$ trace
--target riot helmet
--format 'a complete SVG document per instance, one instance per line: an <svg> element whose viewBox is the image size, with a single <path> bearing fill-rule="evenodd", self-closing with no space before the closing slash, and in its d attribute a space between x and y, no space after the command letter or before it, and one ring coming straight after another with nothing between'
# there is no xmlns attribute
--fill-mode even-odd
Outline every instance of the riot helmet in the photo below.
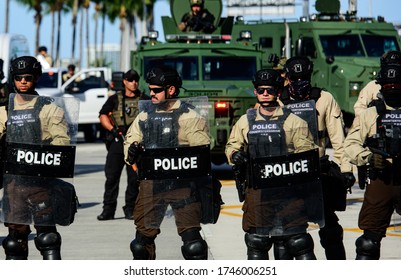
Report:
<svg viewBox="0 0 401 280"><path fill-rule="evenodd" d="M260 86L265 85L280 89L284 86L284 81L280 74L280 73L275 70L271 69L264 69L257 71L257 72L254 76L252 82L255 88L255 89Z"/></svg>
<svg viewBox="0 0 401 280"><path fill-rule="evenodd" d="M195 5L197 5L201 7L203 7L204 3L204 0L190 0L190 3L191 7Z"/></svg>
<svg viewBox="0 0 401 280"><path fill-rule="evenodd" d="M311 77L313 70L313 63L306 57L293 57L288 59L285 66L285 70L288 78L290 82L288 88L289 95L296 100L307 100L309 99L312 86L311 85Z"/></svg>
<svg viewBox="0 0 401 280"><path fill-rule="evenodd" d="M25 93L30 94L34 94L35 92L35 88L37 80L42 74L42 68L40 62L38 62L36 58L31 56L23 56L15 59L11 62L10 71L10 76L15 92L19 92L19 90L15 87L15 83L14 79L19 75L29 74L33 76L33 80L34 86L30 88L28 92Z"/></svg>
<svg viewBox="0 0 401 280"><path fill-rule="evenodd" d="M179 88L183 87L182 86L182 80L176 69L173 68L168 66L162 65L160 66L152 68L147 74L146 77L146 83L153 85L157 85L162 87L166 89L170 86L174 86L175 88L175 93L174 97L177 97L179 93Z"/></svg>
<svg viewBox="0 0 401 280"><path fill-rule="evenodd" d="M401 107L401 65L392 64L394 65L386 65L382 66L376 78L378 84L382 85L380 91L382 94L383 98L388 105L392 107L397 108Z"/></svg>
<svg viewBox="0 0 401 280"><path fill-rule="evenodd" d="M292 80L310 80L313 70L313 63L306 57L295 56L287 60L284 68L286 72L289 79Z"/></svg>
<svg viewBox="0 0 401 280"><path fill-rule="evenodd" d="M10 74L13 76L21 74L30 74L36 77L37 78L42 75L42 70L40 62L38 62L36 58L31 56L23 56L15 59L11 62L10 70Z"/></svg>
<svg viewBox="0 0 401 280"><path fill-rule="evenodd" d="M255 90L255 94L257 95L258 103L264 108L271 107L275 107L279 106L278 101L277 103L277 98L281 93L284 86L284 80L279 72L275 70L271 69L263 69L258 71L254 76L252 82L254 86ZM267 91L269 95L275 96L274 101L261 101L264 99L259 97L260 95L265 94L265 91ZM260 87L262 86L270 86L273 88Z"/></svg>
<svg viewBox="0 0 401 280"><path fill-rule="evenodd" d="M381 66L390 65L401 65L401 52L396 50L391 50L386 52L381 56L380 61Z"/></svg>

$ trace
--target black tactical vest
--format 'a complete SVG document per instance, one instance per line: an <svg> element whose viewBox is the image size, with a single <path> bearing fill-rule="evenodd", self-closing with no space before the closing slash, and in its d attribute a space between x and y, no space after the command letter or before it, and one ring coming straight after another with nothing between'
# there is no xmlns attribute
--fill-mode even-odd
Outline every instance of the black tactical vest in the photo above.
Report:
<svg viewBox="0 0 401 280"><path fill-rule="evenodd" d="M40 143L47 144L42 141L41 122L40 124L39 114L44 105L51 103L50 98L37 98L35 105L32 109L16 110L12 110L8 112L7 129L7 142L20 142L23 138L29 137L32 143ZM11 100L12 108L14 107L13 100Z"/></svg>
<svg viewBox="0 0 401 280"><path fill-rule="evenodd" d="M283 108L284 115L280 116L275 120L256 120L256 109L250 109L247 114L248 118L249 128L248 136L249 152L250 157L254 158L270 156L276 156L280 155L287 154L287 148L284 129L283 130L283 125L290 112L288 109Z"/></svg>
<svg viewBox="0 0 401 280"><path fill-rule="evenodd" d="M179 126L178 121L179 117L184 113L189 112L190 105L186 103L182 102L179 108L172 111L160 111L156 112L157 106L152 106L147 110L148 114L148 119L144 121L140 121L139 125L143 133L143 142L146 148L174 148L179 146L178 135Z"/></svg>

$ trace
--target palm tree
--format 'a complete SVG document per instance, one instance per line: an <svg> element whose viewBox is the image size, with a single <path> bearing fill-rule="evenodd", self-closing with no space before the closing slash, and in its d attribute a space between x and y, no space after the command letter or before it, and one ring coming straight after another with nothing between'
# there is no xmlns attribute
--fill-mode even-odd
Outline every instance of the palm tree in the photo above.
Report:
<svg viewBox="0 0 401 280"><path fill-rule="evenodd" d="M34 10L35 12L34 18L34 22L36 26L35 46L36 50L39 48L40 36L40 28L42 21L42 3L46 2L46 0L18 0L16 1L28 7L29 10Z"/></svg>

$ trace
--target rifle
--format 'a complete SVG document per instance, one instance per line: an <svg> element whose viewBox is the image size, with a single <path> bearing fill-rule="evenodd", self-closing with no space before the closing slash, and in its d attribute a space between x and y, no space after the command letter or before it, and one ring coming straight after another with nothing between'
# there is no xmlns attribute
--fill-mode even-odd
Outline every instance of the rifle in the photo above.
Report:
<svg viewBox="0 0 401 280"><path fill-rule="evenodd" d="M234 173L234 178L236 185L237 190L240 203L241 201L242 203L245 199L245 195L246 181L245 174L246 172L244 166L233 165L232 169Z"/></svg>
<svg viewBox="0 0 401 280"><path fill-rule="evenodd" d="M111 124L112 124L113 128L117 131L119 136L120 136L123 141L125 141L125 138L122 131L121 132L118 126L117 126L115 118L112 112L109 112L108 116ZM117 137L115 137L115 141L118 142L119 142L120 139Z"/></svg>
<svg viewBox="0 0 401 280"><path fill-rule="evenodd" d="M114 116L111 111L108 115L109 117L110 122L115 130L116 130L123 141L125 141L125 136L124 136L122 131L120 131L119 127L118 127ZM132 167L135 172L137 172L137 166L134 162L134 164L132 164ZM117 137L115 137L115 141L118 142L119 142L119 138Z"/></svg>

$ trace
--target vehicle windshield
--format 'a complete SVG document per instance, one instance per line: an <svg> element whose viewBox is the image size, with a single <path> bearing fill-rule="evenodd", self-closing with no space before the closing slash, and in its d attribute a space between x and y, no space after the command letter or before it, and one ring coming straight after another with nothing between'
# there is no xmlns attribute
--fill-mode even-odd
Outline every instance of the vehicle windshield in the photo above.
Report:
<svg viewBox="0 0 401 280"><path fill-rule="evenodd" d="M58 86L58 72L44 72L39 79L37 84L36 87L37 88L57 88Z"/></svg>
<svg viewBox="0 0 401 280"><path fill-rule="evenodd" d="M320 35L320 39L324 52L326 56L353 56L360 57L365 56L363 48L360 40L358 35Z"/></svg>
<svg viewBox="0 0 401 280"><path fill-rule="evenodd" d="M389 50L399 50L399 48L395 37L391 36L367 35L368 34L361 35L362 41L359 39L359 35L355 34L351 35L321 35L320 39L324 52L326 56L349 56L360 57L364 56L373 57L380 57L381 55ZM366 56L363 47L364 46L367 53Z"/></svg>
<svg viewBox="0 0 401 280"><path fill-rule="evenodd" d="M256 72L256 57L239 57L235 56L225 57L209 56L202 58L203 80L213 81L220 80L243 80L250 81ZM199 80L198 61L198 57L146 57L144 61L144 69L146 74L151 68L163 64L176 68L183 80Z"/></svg>
<svg viewBox="0 0 401 280"><path fill-rule="evenodd" d="M209 57L204 57L202 61L203 71L203 79L206 80L251 80L253 76L256 72L256 57L221 57L211 56Z"/></svg>
<svg viewBox="0 0 401 280"><path fill-rule="evenodd" d="M395 37L391 36L366 35L362 35L362 40L365 46L367 53L369 57L380 57L386 52L390 50L400 50Z"/></svg>
<svg viewBox="0 0 401 280"><path fill-rule="evenodd" d="M180 75L183 80L199 80L198 66L198 62L197 57L146 57L144 60L144 69L146 74L151 68L156 67L160 65L166 65L176 69Z"/></svg>

